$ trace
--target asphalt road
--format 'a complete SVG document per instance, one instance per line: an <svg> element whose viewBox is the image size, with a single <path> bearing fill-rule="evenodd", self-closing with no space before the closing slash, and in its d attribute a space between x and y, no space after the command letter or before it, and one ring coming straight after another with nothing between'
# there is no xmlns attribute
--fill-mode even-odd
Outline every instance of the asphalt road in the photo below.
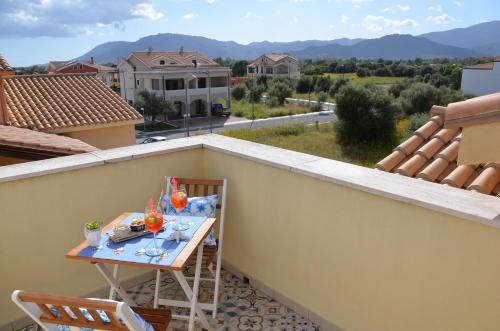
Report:
<svg viewBox="0 0 500 331"><path fill-rule="evenodd" d="M300 123L311 124L317 122L322 123L332 121L336 119L336 116L333 111L321 111L323 112L300 114L296 115L253 120L243 119L239 121L233 118L229 123L214 125L212 131L215 133L225 130L232 130L244 128L257 128L277 126L287 124L293 124ZM137 139L137 143L141 143L146 138L152 136L163 136L169 139L181 138L186 136L186 129L179 129L177 130L169 130L138 135ZM209 126L203 125L201 126L192 126L190 129L190 134L195 135L209 133Z"/></svg>

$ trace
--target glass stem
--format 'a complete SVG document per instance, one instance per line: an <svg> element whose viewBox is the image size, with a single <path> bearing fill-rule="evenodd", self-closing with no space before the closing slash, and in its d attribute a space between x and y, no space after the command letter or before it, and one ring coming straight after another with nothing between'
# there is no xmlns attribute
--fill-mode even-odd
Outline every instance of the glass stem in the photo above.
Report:
<svg viewBox="0 0 500 331"><path fill-rule="evenodd" d="M156 237L156 231L155 233L154 231L153 236L154 245L156 253L160 252L159 251L158 246L157 248Z"/></svg>

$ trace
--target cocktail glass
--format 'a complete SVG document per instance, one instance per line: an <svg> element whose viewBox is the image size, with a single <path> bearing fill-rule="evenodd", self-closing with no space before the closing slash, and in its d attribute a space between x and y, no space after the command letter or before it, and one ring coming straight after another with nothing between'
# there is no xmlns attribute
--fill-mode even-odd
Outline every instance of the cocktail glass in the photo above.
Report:
<svg viewBox="0 0 500 331"><path fill-rule="evenodd" d="M153 239L154 247L147 248L145 254L153 257L161 255L165 253L165 250L157 245L156 239L156 235L158 231L162 229L163 225L163 215L161 207L158 207L154 210L150 210L150 208L146 206L144 220L146 228L153 233Z"/></svg>

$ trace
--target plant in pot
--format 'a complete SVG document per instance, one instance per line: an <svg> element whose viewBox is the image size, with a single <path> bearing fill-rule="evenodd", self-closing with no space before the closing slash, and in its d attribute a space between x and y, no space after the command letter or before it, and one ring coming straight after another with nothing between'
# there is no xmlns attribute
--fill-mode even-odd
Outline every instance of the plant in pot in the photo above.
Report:
<svg viewBox="0 0 500 331"><path fill-rule="evenodd" d="M98 248L100 245L101 237L101 233L103 222L98 220L94 220L85 224L85 237L91 247Z"/></svg>

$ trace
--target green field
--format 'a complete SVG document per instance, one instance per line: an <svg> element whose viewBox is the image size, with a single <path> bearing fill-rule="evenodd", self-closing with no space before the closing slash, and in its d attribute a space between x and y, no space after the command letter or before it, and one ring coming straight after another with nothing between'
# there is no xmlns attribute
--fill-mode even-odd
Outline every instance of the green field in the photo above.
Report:
<svg viewBox="0 0 500 331"><path fill-rule="evenodd" d="M337 73L325 73L322 75L331 77L332 79L336 79L340 78L344 76L350 80L357 83L362 84L379 84L381 85L396 84L401 82L405 79L402 77L385 77L377 76L359 77L354 73L339 74Z"/></svg>
<svg viewBox="0 0 500 331"><path fill-rule="evenodd" d="M255 115L255 119L264 118L283 116L306 113L311 111L309 107L305 107L293 105L287 105L271 108L263 103L255 103L254 106ZM252 104L245 100L237 101L232 99L231 106L231 115L239 117L244 117L248 119L252 119Z"/></svg>
<svg viewBox="0 0 500 331"><path fill-rule="evenodd" d="M326 123L318 126L312 125L297 124L266 128L232 130L224 131L220 134L227 136L273 146L328 158L369 167L373 167L374 164L386 156L391 152L392 146L383 146L370 144L342 147L337 143L332 123Z"/></svg>

